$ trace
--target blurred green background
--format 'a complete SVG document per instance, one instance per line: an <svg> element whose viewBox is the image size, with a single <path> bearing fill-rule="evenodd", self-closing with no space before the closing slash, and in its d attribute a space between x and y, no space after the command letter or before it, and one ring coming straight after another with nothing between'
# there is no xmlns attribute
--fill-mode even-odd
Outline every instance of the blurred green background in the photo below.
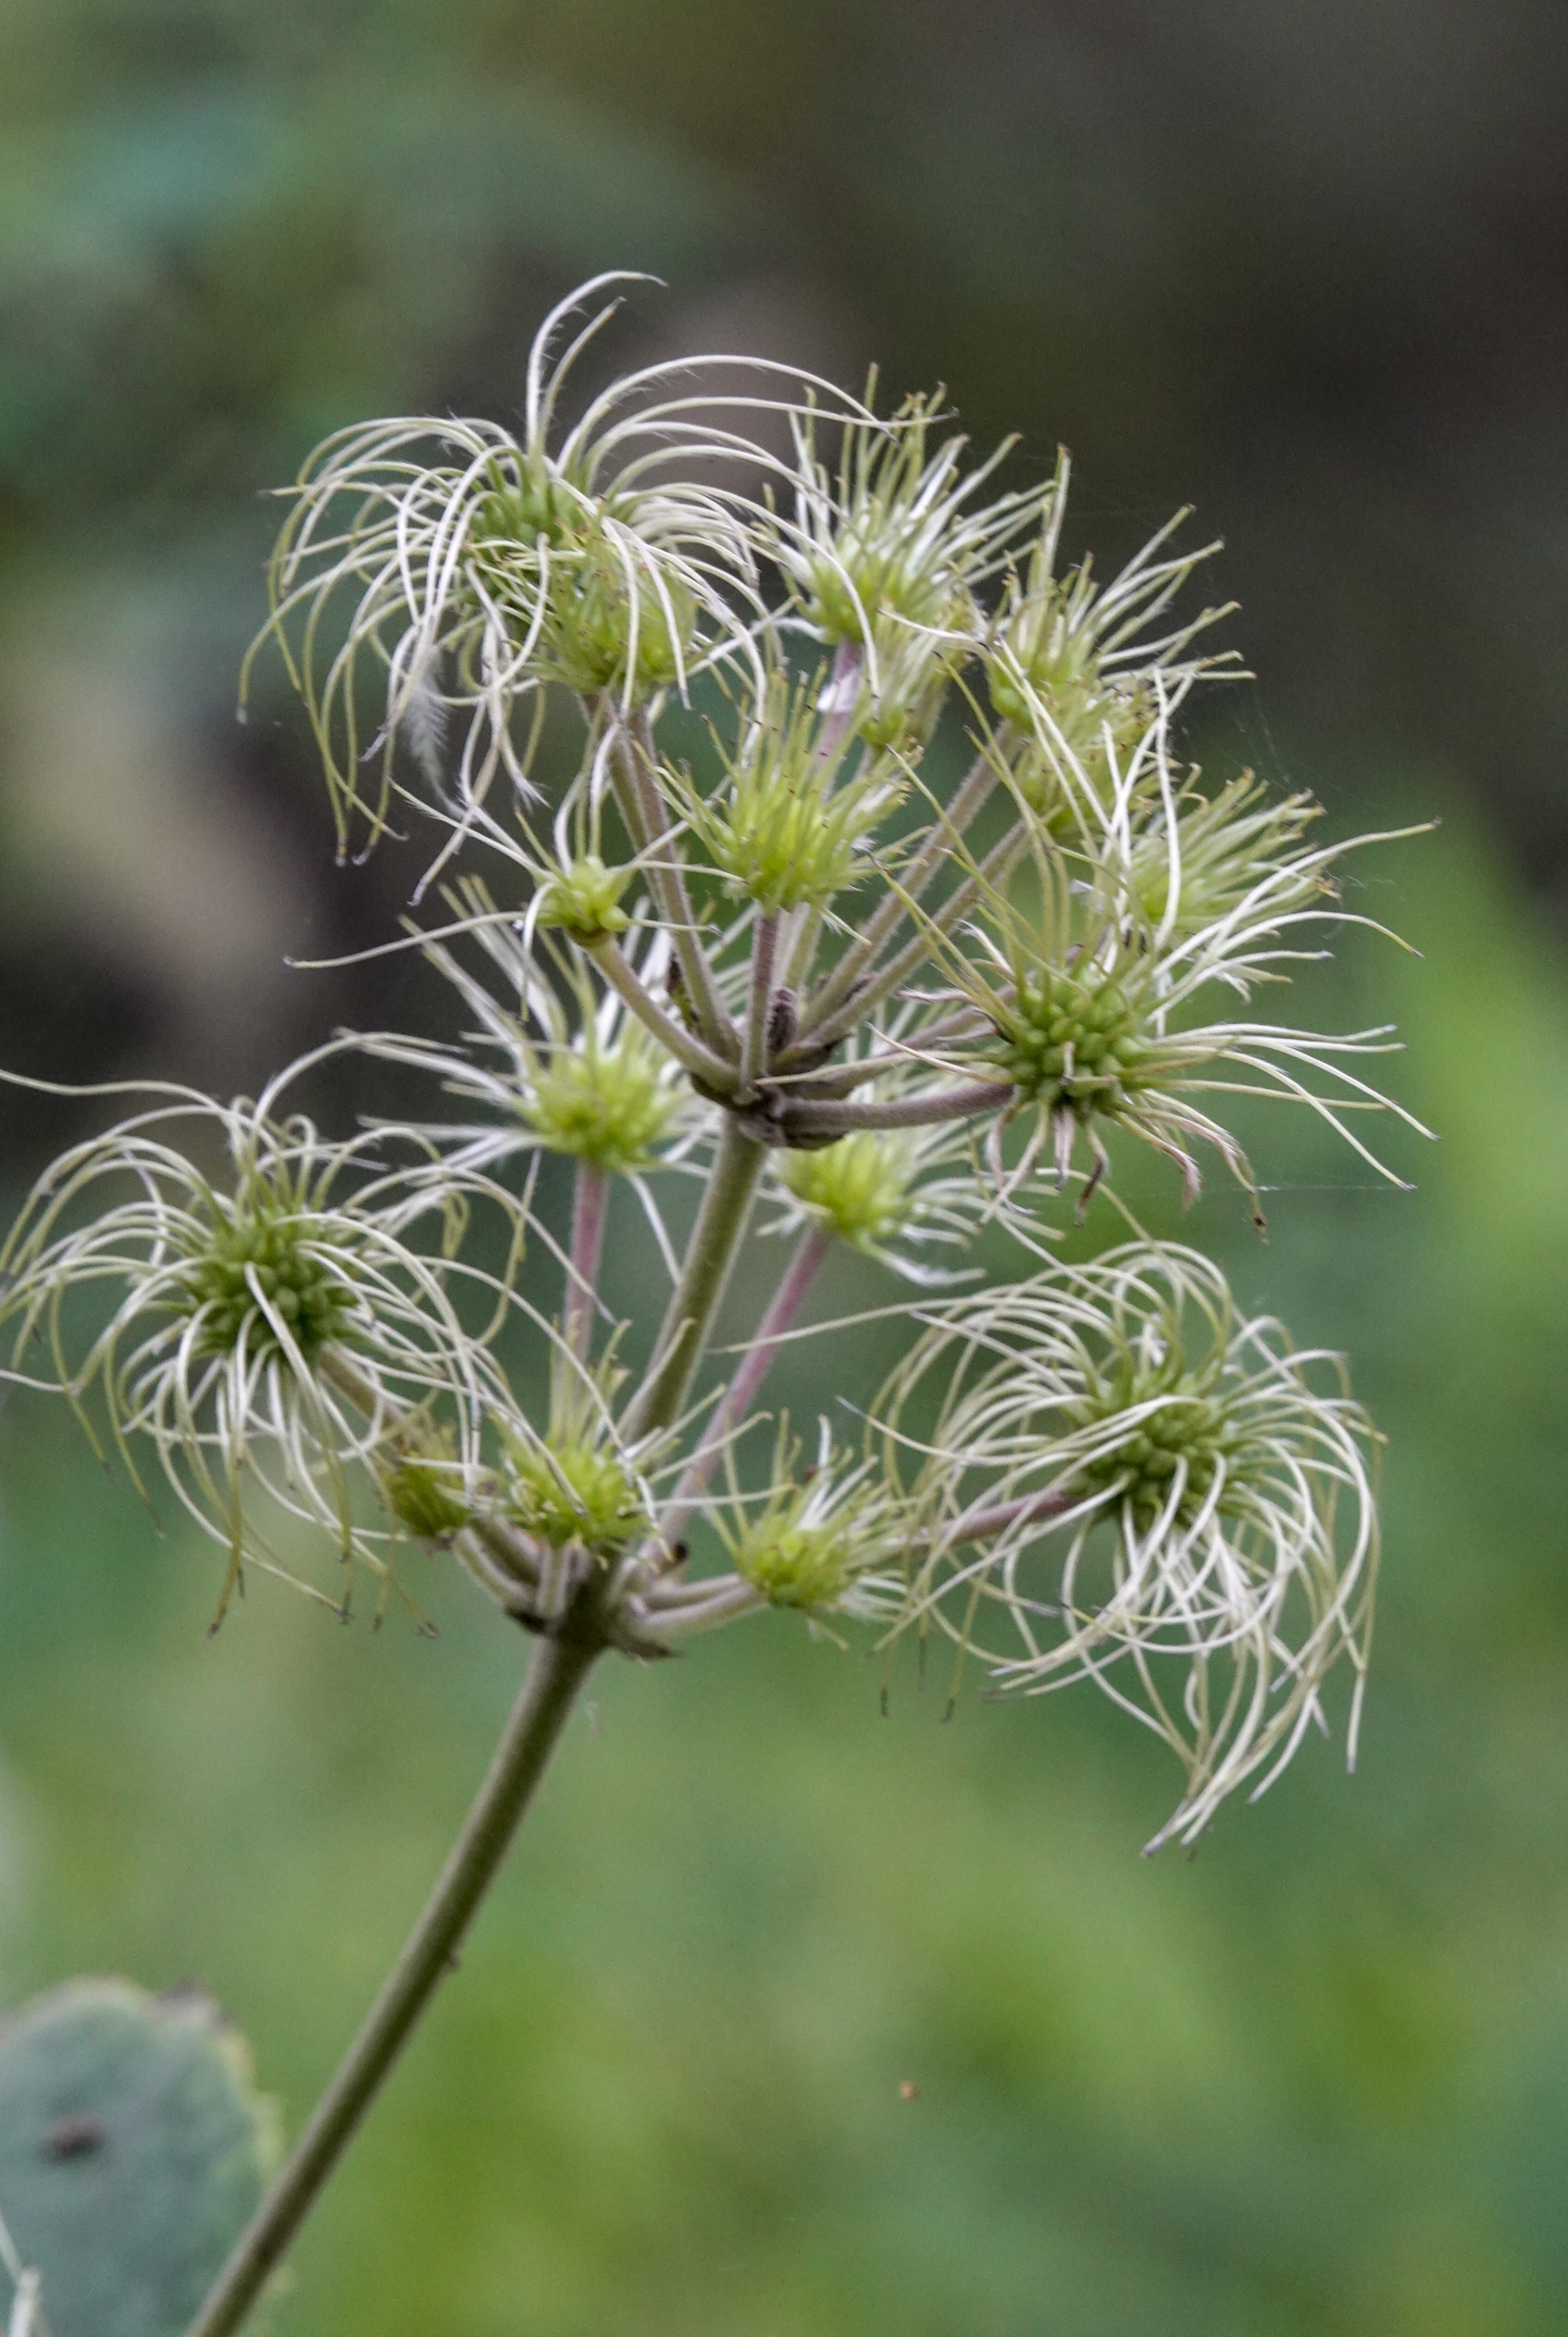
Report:
<svg viewBox="0 0 1568 2337"><path fill-rule="evenodd" d="M980 444L1020 427L1029 466L1075 449L1076 541L1122 553L1179 502L1228 540L1219 574L1258 681L1210 707L1203 759L1316 789L1339 829L1441 814L1440 832L1359 866L1356 900L1425 952L1357 946L1310 1002L1325 1021L1400 1019L1410 1044L1393 1081L1444 1141L1399 1152L1421 1190L1400 1196L1277 1119L1259 1142L1274 1231L1265 1249L1217 1186L1187 1228L1305 1340L1344 1346L1388 1434L1386 1590L1359 1776L1313 1745L1257 1810L1230 1810L1196 1860L1136 1856L1177 1790L1161 1754L1085 1695L1000 1709L902 1687L881 1720L878 1669L769 1618L659 1670L607 1669L464 1963L300 2250L280 2337L1547 2337L1568 2321L1568 1622L1562 1381L1568 1342L1568 826L1562 665L1568 606L1563 15L1556 1L919 0L847 7L809 0L6 0L0 156L0 1061L78 1081L156 1071L234 1092L338 1023L397 1019L412 977L284 969L387 935L419 863L394 850L342 871L299 724L274 681L244 731L232 703L276 509L261 501L326 430L376 410L515 412L524 348L546 301L602 265L649 268L671 286L633 297L616 361L728 344L903 388L943 380ZM262 2079L298 2122L434 1870L510 1695L522 1650L459 1581L425 1570L440 1639L347 1629L265 1582L209 1643L218 1561L153 1526L46 1408L14 1400L0 1418L0 1994L8 2002L73 1968L207 1981L255 2039ZM83 1108L13 1092L0 1102L0 1181L12 1200Z"/></svg>

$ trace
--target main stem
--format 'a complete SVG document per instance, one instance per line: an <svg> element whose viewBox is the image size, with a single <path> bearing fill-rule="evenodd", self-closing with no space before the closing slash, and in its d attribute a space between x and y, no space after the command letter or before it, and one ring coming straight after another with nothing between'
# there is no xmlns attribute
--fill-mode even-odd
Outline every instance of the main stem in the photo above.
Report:
<svg viewBox="0 0 1568 2337"><path fill-rule="evenodd" d="M742 1237L753 1196L764 1165L764 1148L741 1131L733 1118L726 1116L710 1179L691 1234L678 1285L669 1301L645 1379L621 1426L628 1443L667 1428L678 1414L690 1388Z"/></svg>
<svg viewBox="0 0 1568 2337"><path fill-rule="evenodd" d="M604 1643L590 1627L579 1637L540 1637L490 1768L432 1893L358 2034L190 2330L187 2337L226 2337L241 2326L357 2130L442 1976L455 1966L455 1951L500 1866L553 1753L574 1699Z"/></svg>

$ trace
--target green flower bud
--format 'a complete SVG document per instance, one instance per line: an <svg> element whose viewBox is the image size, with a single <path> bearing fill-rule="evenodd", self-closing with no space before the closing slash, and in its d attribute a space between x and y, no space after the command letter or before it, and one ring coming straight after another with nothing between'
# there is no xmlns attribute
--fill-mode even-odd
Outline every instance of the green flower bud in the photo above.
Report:
<svg viewBox="0 0 1568 2337"><path fill-rule="evenodd" d="M546 1148L585 1160L604 1173L627 1174L646 1166L678 1109L679 1094L664 1075L664 1060L641 1032L631 1030L613 1047L560 1048L551 1055L519 1107L523 1118Z"/></svg>
<svg viewBox="0 0 1568 2337"><path fill-rule="evenodd" d="M469 544L488 581L505 581L508 553L536 554L541 542L554 552L580 541L583 532L585 503L545 466L527 466L514 481L503 480L478 504L469 531Z"/></svg>
<svg viewBox="0 0 1568 2337"><path fill-rule="evenodd" d="M768 914L806 906L822 907L858 880L860 851L904 794L903 781L873 760L844 775L848 741L825 756L821 747L816 680L791 688L785 677L775 676L760 719L729 768L729 784L712 799L687 786L681 791L683 810L703 848L734 895L749 898Z"/></svg>
<svg viewBox="0 0 1568 2337"><path fill-rule="evenodd" d="M581 1441L561 1441L546 1448L515 1443L508 1456L507 1507L523 1530L555 1548L577 1543L601 1556L615 1556L645 1529L647 1514L630 1472L616 1452Z"/></svg>
<svg viewBox="0 0 1568 2337"><path fill-rule="evenodd" d="M858 1249L872 1250L895 1236L910 1218L915 1156L909 1142L898 1136L861 1131L817 1149L784 1152L777 1165L778 1177L793 1198L828 1226L836 1236Z"/></svg>
<svg viewBox="0 0 1568 2337"><path fill-rule="evenodd" d="M388 1506L400 1524L419 1540L444 1543L469 1523L472 1513L460 1476L453 1461L411 1452L399 1457L384 1473L380 1485Z"/></svg>
<svg viewBox="0 0 1568 2337"><path fill-rule="evenodd" d="M788 1513L762 1518L742 1536L735 1552L736 1570L772 1605L808 1610L832 1607L842 1598L858 1573L855 1541L844 1521L833 1520L815 1525L798 1522Z"/></svg>
<svg viewBox="0 0 1568 2337"><path fill-rule="evenodd" d="M628 915L618 905L634 874L629 868L607 868L598 856L587 853L570 863L546 882L541 894L537 922L541 928L564 930L574 939L585 944L625 931L630 922Z"/></svg>
<svg viewBox="0 0 1568 2337"><path fill-rule="evenodd" d="M1089 616L1095 604L1085 593L1080 571L1058 582L1047 579L1021 596L998 624L987 669L992 705L998 718L1043 741L1043 752L1026 758L1019 779L1034 808L1050 812L1061 792L1054 764L1064 754L1102 786L1109 781L1112 757L1123 764L1146 733L1156 713L1147 683L1138 677L1102 671L1101 646ZM1040 708L1049 719L1049 729L1039 724Z"/></svg>

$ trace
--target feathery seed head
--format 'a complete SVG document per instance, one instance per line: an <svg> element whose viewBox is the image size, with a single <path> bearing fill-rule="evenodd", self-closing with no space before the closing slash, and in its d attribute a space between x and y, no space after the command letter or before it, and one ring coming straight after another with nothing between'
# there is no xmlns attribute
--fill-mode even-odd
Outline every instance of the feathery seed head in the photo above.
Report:
<svg viewBox="0 0 1568 2337"><path fill-rule="evenodd" d="M515 1219L517 1206L481 1181L427 1163L406 1174L387 1168L370 1138L329 1144L305 1119L278 1114L279 1094L308 1057L253 1102L220 1106L185 1090L154 1089L160 1102L66 1155L38 1184L5 1247L0 1316L15 1329L7 1378L64 1393L96 1444L100 1419L136 1484L142 1484L136 1448L145 1439L180 1502L230 1552L225 1604L246 1559L293 1580L268 1519L289 1512L330 1531L342 1552L386 1576L385 1535L363 1528L353 1494L355 1479L381 1485L413 1412L447 1435L460 1472L475 1465L483 1418L504 1396L484 1340L466 1324L461 1300L470 1288L495 1327L511 1306L510 1284L450 1255L471 1199L486 1193ZM218 1136L234 1164L231 1189L222 1193L179 1146L207 1147ZM421 1220L442 1229L436 1254L417 1243ZM93 1298L109 1312L94 1328Z"/></svg>
<svg viewBox="0 0 1568 2337"><path fill-rule="evenodd" d="M1155 1842L1201 1831L1226 1793L1263 1770L1263 1792L1322 1714L1322 1683L1341 1657L1352 1670L1351 1755L1367 1649L1378 1538L1368 1455L1375 1440L1334 1357L1295 1354L1276 1322L1240 1318L1218 1268L1190 1250L1129 1244L1084 1268L1064 1268L942 1310L877 1402L886 1463L896 1481L904 1453L920 1456L915 1496L928 1522L912 1568L905 1619L983 1652L1000 1686L1034 1693L1089 1678L1172 1743L1189 1771L1187 1795Z"/></svg>
<svg viewBox="0 0 1568 2337"><path fill-rule="evenodd" d="M976 510L969 501L1011 449L1011 440L967 474L959 468L966 441L955 434L932 448L932 431L942 411L940 394L913 395L886 423L868 419L845 425L836 477L816 454L815 417L796 426L795 509L792 517L775 515L763 542L792 589L804 621L825 643L866 644L875 658L877 620L888 620L917 633L940 634L971 611L973 590L1001 568L1014 539L1036 523L1052 488L1010 493Z"/></svg>
<svg viewBox="0 0 1568 2337"><path fill-rule="evenodd" d="M355 1344L355 1297L352 1251L345 1246L342 1231L299 1208L297 1195L277 1190L260 1178L247 1181L230 1202L207 1195L205 1225L198 1215L176 1237L189 1254L169 1295L170 1311L188 1314L194 1327L198 1354L229 1355L244 1344L258 1360L284 1351L285 1342L311 1363L329 1343Z"/></svg>
<svg viewBox="0 0 1568 2337"><path fill-rule="evenodd" d="M675 1118L680 1101L666 1074L667 1059L638 1025L628 1024L612 1046L590 1044L562 1048L541 1056L529 1089L518 1094L516 1106L520 1119L546 1149L580 1158L606 1173L623 1175L648 1167Z"/></svg>
<svg viewBox="0 0 1568 2337"><path fill-rule="evenodd" d="M733 1489L728 1513L714 1516L738 1574L772 1605L802 1610L810 1616L867 1617L886 1611L891 1586L887 1570L896 1560L905 1525L904 1514L870 1462L849 1467L834 1447L827 1422L820 1423L815 1466L800 1472L801 1448L784 1418L778 1427L771 1481L761 1496L743 1496Z"/></svg>

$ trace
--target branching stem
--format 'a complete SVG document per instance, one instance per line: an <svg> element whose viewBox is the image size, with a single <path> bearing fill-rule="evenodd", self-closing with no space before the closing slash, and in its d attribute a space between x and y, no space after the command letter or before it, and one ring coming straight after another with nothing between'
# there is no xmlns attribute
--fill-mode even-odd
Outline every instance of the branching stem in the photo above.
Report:
<svg viewBox="0 0 1568 2337"><path fill-rule="evenodd" d="M678 956L687 992L703 1040L722 1060L733 1056L735 1030L717 993L705 952L701 945L682 867L672 850L665 858L653 855L653 848L673 836L655 779L656 755L645 713L634 716L630 731L612 710L611 767L618 804L639 856L646 856L649 878Z"/></svg>
<svg viewBox="0 0 1568 2337"><path fill-rule="evenodd" d="M1002 1109L1014 1094L1013 1087L1002 1081L983 1081L933 1093L872 1103L803 1100L786 1106L785 1123L794 1134L809 1134L826 1141L858 1131L896 1130L970 1118Z"/></svg>
<svg viewBox="0 0 1568 2337"><path fill-rule="evenodd" d="M919 900L948 856L961 842L964 829L984 806L996 782L996 767L992 756L983 753L978 756L903 875L899 892L886 895L857 939L844 953L803 1016L802 1037L812 1036L837 1017L859 981L865 974L907 912L907 904Z"/></svg>
<svg viewBox="0 0 1568 2337"><path fill-rule="evenodd" d="M603 974L635 1016L687 1070L709 1087L728 1094L734 1081L733 1067L675 1020L648 991L613 936L604 935L585 945Z"/></svg>
<svg viewBox="0 0 1568 2337"><path fill-rule="evenodd" d="M739 1100L748 1105L755 1098L758 1081L765 1069L768 1047L768 1027L773 999L779 922L778 913L758 910L754 925L748 1009L740 1075Z"/></svg>
<svg viewBox="0 0 1568 2337"><path fill-rule="evenodd" d="M963 881L933 912L918 914L916 932L902 948L871 975L849 1003L817 1023L810 1035L818 1046L836 1044L865 1015L891 995L933 956L933 943L950 933L987 889L1000 883L1029 841L1025 824L1018 821L992 848L973 874ZM904 904L914 907L914 897L905 886L900 886Z"/></svg>

